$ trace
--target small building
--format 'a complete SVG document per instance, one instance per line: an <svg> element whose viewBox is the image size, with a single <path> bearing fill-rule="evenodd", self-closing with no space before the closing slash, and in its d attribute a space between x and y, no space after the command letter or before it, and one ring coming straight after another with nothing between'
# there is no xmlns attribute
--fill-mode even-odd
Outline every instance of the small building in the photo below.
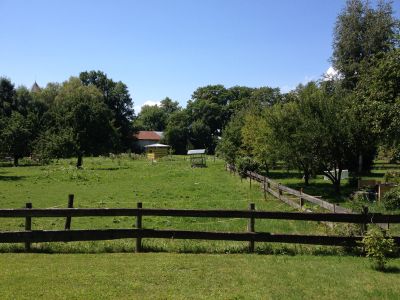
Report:
<svg viewBox="0 0 400 300"><path fill-rule="evenodd" d="M158 144L152 144L144 146L144 147L146 150L146 154L147 158L152 160L156 160L169 154L169 150L170 146L168 145L160 144L156 143Z"/></svg>
<svg viewBox="0 0 400 300"><path fill-rule="evenodd" d="M136 145L137 143L137 147L141 152L145 150L145 146L157 143L159 143L163 137L163 132L157 131L140 131L134 136L137 140Z"/></svg>
<svg viewBox="0 0 400 300"><path fill-rule="evenodd" d="M189 150L187 153L190 159L191 167L206 167L206 150L204 149L195 149L193 150Z"/></svg>

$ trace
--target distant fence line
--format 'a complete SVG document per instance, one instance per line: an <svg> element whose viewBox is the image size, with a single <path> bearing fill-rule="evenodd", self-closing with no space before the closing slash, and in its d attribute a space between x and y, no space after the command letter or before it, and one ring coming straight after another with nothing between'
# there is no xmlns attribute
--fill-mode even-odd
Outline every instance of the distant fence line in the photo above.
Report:
<svg viewBox="0 0 400 300"><path fill-rule="evenodd" d="M93 241L132 238L136 238L136 252L142 252L142 238L184 239L238 241L249 241L249 252L254 252L255 242L267 242L290 243L354 247L361 240L363 236L339 236L284 234L277 234L266 232L256 232L255 227L256 219L272 219L329 222L340 222L362 224L364 228L370 223L400 223L400 215L387 215L365 212L361 214L325 213L283 212L259 211L255 210L255 204L251 203L248 210L161 209L153 208L143 208L141 203L137 203L137 208L73 208L73 195L69 195L68 208L33 209L31 203L26 203L26 208L18 209L0 209L0 218L25 218L25 231L0 231L0 243L25 243L26 250L30 250L31 243L50 242ZM228 232L148 229L143 226L143 216L185 217L208 218L233 218L248 219L247 232ZM71 230L72 218L81 217L105 217L109 216L131 216L136 218L136 228L122 229L97 229L89 230L83 229ZM32 230L32 218L46 218L49 217L66 217L65 230ZM400 237L394 237L395 244L400 245Z"/></svg>
<svg viewBox="0 0 400 300"><path fill-rule="evenodd" d="M263 191L271 194L282 201L295 208L302 210L304 205L304 202L307 201L316 205L320 207L335 213L353 213L352 209L345 208L338 205L323 200L314 196L309 195L301 191L296 190L283 185L265 176L256 173L251 171L247 171L246 174L250 179L250 180L254 180L262 184ZM227 169L230 171L236 172L236 167L227 163ZM285 194L294 196L298 198L297 200L288 198Z"/></svg>
<svg viewBox="0 0 400 300"><path fill-rule="evenodd" d="M269 193L278 199L284 202L294 208L305 211L310 212L312 211L305 208L304 206L305 200L319 207L334 213L352 214L355 212L350 209L340 206L337 204L328 202L322 199L309 195L305 193L301 190L299 191L286 186L279 183L267 177L251 171L247 171L246 175L250 180L250 186L252 180L256 181L261 184L261 187L264 193L264 194ZM236 173L237 171L235 166L227 163L226 168L227 170ZM378 226L384 229L389 229L389 223L377 223ZM295 196L290 198L287 196Z"/></svg>

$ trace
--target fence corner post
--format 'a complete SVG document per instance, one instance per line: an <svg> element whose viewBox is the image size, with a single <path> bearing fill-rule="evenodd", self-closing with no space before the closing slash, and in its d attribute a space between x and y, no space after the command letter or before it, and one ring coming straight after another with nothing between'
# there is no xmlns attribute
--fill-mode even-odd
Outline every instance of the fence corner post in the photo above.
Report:
<svg viewBox="0 0 400 300"><path fill-rule="evenodd" d="M73 208L74 204L74 194L69 194L68 197L68 208ZM65 228L65 230L70 230L71 226L71 221L72 217L71 216L67 216L69 217L66 217Z"/></svg>
<svg viewBox="0 0 400 300"><path fill-rule="evenodd" d="M255 221L254 214L251 214L248 225L248 232L253 233L255 232ZM255 243L253 238L252 236L249 242L249 252L254 252L255 247ZM255 211L255 203L250 203L249 208L250 211L253 212Z"/></svg>
<svg viewBox="0 0 400 300"><path fill-rule="evenodd" d="M136 227L138 236L136 239L136 252L138 253L142 252L142 240L140 236L141 236L142 222L142 215L140 210L142 207L142 202L138 202L137 205L138 213L137 211L136 223Z"/></svg>
<svg viewBox="0 0 400 300"><path fill-rule="evenodd" d="M31 231L31 225L32 225L31 221L31 217L25 217L25 231ZM25 242L25 249L26 251L30 251L31 247L31 243L29 242ZM32 207L32 203L26 203L26 209L31 209Z"/></svg>

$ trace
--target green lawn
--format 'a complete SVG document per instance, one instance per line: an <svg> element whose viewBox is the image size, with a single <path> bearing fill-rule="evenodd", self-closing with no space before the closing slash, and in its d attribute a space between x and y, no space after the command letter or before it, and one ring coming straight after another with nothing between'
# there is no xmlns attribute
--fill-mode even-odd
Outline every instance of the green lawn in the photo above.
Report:
<svg viewBox="0 0 400 300"><path fill-rule="evenodd" d="M400 287L397 283L399 277L400 259L390 262L391 269L385 273L374 271L370 268L368 259L349 255L340 248L317 246L256 244L257 254L246 254L247 242L194 241L153 239L143 239L144 250L151 253L134 254L135 241L130 239L112 241L32 244L32 253L23 253L23 245L0 245L0 299L117 299L305 299L366 299L399 299ZM249 182L230 174L224 168L224 161L208 161L208 167L203 169L192 169L182 156L153 163L145 160L134 160L127 157L114 159L106 158L85 158L84 169L79 171L74 168L75 160L63 160L47 166L0 167L0 208L24 207L25 202L32 202L34 207L66 207L68 193L75 193L75 207L135 207L138 201L143 202L143 207L247 209L251 202L255 203L257 209L287 211L293 210L269 195L265 201L258 184L249 189ZM233 231L246 231L247 220L233 219L217 219L145 217L143 223L145 228ZM280 233L331 234L327 227L312 222L275 220L256 220L256 230ZM72 229L85 228L132 228L136 219L130 217L108 218L72 218ZM42 218L32 218L33 229L63 229L64 218L46 219ZM24 219L0 219L0 230L24 230Z"/></svg>
<svg viewBox="0 0 400 300"><path fill-rule="evenodd" d="M367 259L354 257L323 256L251 255L224 254L214 255L196 254L147 253L139 254L0 254L0 299L168 299L399 299L400 293L399 277L400 261L392 262L390 272L384 273L371 270Z"/></svg>
<svg viewBox="0 0 400 300"><path fill-rule="evenodd" d="M287 205L269 196L266 201L258 185L250 188L248 183L224 170L224 161L209 159L207 168L190 168L189 162L176 155L172 160L166 159L153 164L146 160L133 160L127 157L114 159L106 158L85 158L83 170L76 170L73 160L62 160L57 163L45 166L0 167L0 207L5 208L23 207L28 201L33 203L33 207L66 207L68 193L75 193L75 207L136 207L136 202L143 202L143 207L164 208L242 209L247 209L252 201L259 210L292 210ZM144 217L143 226L147 228L231 231L246 231L247 221L242 219L177 218L160 217ZM145 240L144 244L147 248L159 251L232 252L242 251L248 244L240 242ZM325 232L325 228L313 222L274 220L256 220L256 230L280 233L300 233ZM105 247L107 251L123 251L131 248L132 243L125 241L112 241L114 242L38 244L33 246L50 252L52 248L63 252L98 251ZM132 228L135 222L133 217L72 218L72 229L111 228ZM32 229L62 229L66 220L62 218L32 218ZM24 219L0 219L0 229L5 230L22 230L24 226ZM0 245L0 251L10 251L9 245ZM13 245L11 249L20 250L23 245Z"/></svg>

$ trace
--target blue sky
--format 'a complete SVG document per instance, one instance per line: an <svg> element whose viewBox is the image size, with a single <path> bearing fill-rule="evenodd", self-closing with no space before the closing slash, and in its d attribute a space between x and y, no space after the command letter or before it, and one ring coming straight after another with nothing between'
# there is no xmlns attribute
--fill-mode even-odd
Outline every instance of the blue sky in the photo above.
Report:
<svg viewBox="0 0 400 300"><path fill-rule="evenodd" d="M286 92L300 83L319 78L330 66L329 59L332 52L332 32L337 15L345 5L345 0L278 0L199 0L85 1L72 0L44 1L0 0L0 27L2 31L0 53L0 76L7 76L17 85L31 86L35 80L43 87L49 82L61 82L86 70L101 70L114 80L120 80L127 84L136 107L148 101L156 102L168 96L185 106L193 91L198 87L210 84L222 84L228 87L239 85L254 87L264 86L279 87ZM394 7L399 17L400 2L395 0Z"/></svg>

